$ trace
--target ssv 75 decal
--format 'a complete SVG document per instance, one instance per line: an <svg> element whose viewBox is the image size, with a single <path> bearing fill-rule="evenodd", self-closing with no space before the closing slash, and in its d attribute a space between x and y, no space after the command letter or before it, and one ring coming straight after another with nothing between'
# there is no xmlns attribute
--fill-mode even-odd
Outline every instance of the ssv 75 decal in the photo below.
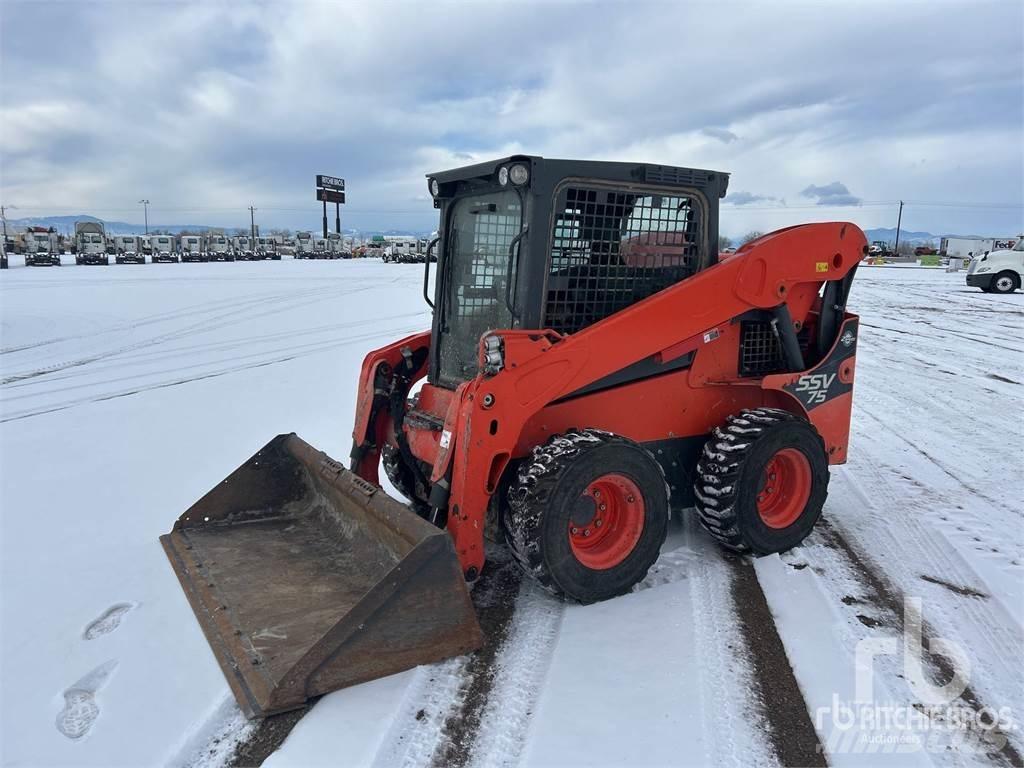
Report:
<svg viewBox="0 0 1024 768"><path fill-rule="evenodd" d="M806 402L809 404L816 404L825 403L829 388L837 375L834 373L825 374L811 374L800 376L793 391L800 393L805 393Z"/></svg>

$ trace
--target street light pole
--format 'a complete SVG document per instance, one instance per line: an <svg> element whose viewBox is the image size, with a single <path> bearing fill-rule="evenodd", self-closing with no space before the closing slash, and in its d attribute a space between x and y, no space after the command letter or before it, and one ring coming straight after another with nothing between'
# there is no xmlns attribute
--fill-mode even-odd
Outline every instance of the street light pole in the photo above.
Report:
<svg viewBox="0 0 1024 768"><path fill-rule="evenodd" d="M148 236L148 206L151 202L147 199L143 199L137 202L144 205L144 210L145 232Z"/></svg>
<svg viewBox="0 0 1024 768"><path fill-rule="evenodd" d="M899 256L899 243L901 226L902 212L905 203L901 200L899 202L899 209L894 248L895 252L894 256Z"/></svg>
<svg viewBox="0 0 1024 768"><path fill-rule="evenodd" d="M251 205L249 207L251 218L251 238L254 249L255 247L256 233L255 229L254 216L255 207Z"/></svg>

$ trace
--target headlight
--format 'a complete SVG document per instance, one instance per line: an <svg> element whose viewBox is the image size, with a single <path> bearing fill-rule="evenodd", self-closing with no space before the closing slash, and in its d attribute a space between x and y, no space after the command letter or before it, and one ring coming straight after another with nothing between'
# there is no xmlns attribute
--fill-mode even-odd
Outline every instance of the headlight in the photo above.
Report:
<svg viewBox="0 0 1024 768"><path fill-rule="evenodd" d="M984 266L986 267L981 267L976 271L979 273L989 272L990 271L990 267Z"/></svg>
<svg viewBox="0 0 1024 768"><path fill-rule="evenodd" d="M506 186L509 179L509 175L508 168L504 166L500 168L498 175L499 184L502 186Z"/></svg>
<svg viewBox="0 0 1024 768"><path fill-rule="evenodd" d="M429 182L429 189L432 196L436 198L439 194L440 189L438 179L432 178Z"/></svg>
<svg viewBox="0 0 1024 768"><path fill-rule="evenodd" d="M529 179L529 171L525 165L515 164L509 170L509 177L513 184L520 185L526 184Z"/></svg>

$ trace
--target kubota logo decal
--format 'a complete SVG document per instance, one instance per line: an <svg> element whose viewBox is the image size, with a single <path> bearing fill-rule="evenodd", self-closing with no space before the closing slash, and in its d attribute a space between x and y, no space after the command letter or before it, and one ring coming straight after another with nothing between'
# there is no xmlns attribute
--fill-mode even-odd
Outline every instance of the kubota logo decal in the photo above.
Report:
<svg viewBox="0 0 1024 768"><path fill-rule="evenodd" d="M841 337L841 341L845 347L850 347L856 339L855 336L851 330L847 329Z"/></svg>
<svg viewBox="0 0 1024 768"><path fill-rule="evenodd" d="M811 374L800 376L796 383L795 391L805 393L807 397L808 404L817 404L824 403L827 397L828 391L836 376L835 372L830 374Z"/></svg>

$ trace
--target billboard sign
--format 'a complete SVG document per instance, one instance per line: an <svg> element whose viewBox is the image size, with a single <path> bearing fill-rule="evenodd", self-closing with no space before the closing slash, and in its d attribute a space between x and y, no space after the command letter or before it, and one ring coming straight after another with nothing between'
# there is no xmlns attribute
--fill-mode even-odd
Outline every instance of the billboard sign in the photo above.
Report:
<svg viewBox="0 0 1024 768"><path fill-rule="evenodd" d="M343 178L326 175L316 175L316 186L319 188L329 189L337 191L345 191L345 181Z"/></svg>
<svg viewBox="0 0 1024 768"><path fill-rule="evenodd" d="M316 198L319 201L343 204L345 203L345 192L328 189L318 189Z"/></svg>

